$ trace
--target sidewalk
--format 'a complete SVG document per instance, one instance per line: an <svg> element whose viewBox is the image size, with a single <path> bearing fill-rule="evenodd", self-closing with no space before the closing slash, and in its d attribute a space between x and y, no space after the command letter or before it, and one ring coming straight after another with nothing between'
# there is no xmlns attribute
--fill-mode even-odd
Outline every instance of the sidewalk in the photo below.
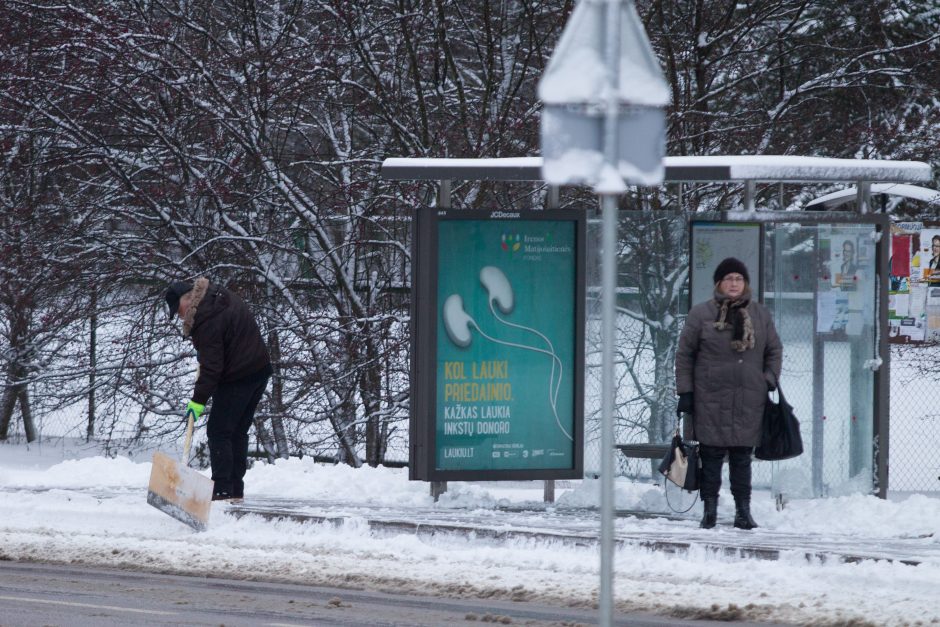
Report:
<svg viewBox="0 0 940 627"><path fill-rule="evenodd" d="M594 509L547 506L543 509L523 509L511 507L468 510L452 508L404 508L372 507L317 500L303 501L251 498L241 503L229 505L226 511L237 517L259 516L269 520L282 520L338 526L349 524L366 524L375 535L414 534L420 536L453 536L498 543L507 540L525 539L591 547L599 542L600 514ZM648 512L617 511L615 522L615 542L620 545L670 553L683 553L695 550L712 551L732 558L776 560L784 556L801 556L806 560L849 562L876 560L915 565L923 563L940 563L940 547L932 537L888 538L786 533L759 529L748 531L733 529L731 520L720 519L718 529L699 530L697 517L653 515Z"/></svg>

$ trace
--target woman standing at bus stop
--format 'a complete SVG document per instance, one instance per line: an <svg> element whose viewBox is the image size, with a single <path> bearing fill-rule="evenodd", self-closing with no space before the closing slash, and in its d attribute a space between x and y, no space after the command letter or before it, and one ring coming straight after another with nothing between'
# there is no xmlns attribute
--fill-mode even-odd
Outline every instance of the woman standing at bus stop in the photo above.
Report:
<svg viewBox="0 0 940 627"><path fill-rule="evenodd" d="M743 530L757 527L750 513L751 481L751 459L754 447L760 443L763 411L768 391L775 389L780 375L782 359L782 346L769 311L755 300L751 291L747 266L737 258L729 257L719 263L713 275L715 285L713 298L691 308L680 337L676 355L676 388L679 398L677 412L691 414L695 439L699 442L702 465L700 494L704 507L701 528L713 528L717 521L717 509L724 455L728 455L731 492L735 501L734 526Z"/></svg>

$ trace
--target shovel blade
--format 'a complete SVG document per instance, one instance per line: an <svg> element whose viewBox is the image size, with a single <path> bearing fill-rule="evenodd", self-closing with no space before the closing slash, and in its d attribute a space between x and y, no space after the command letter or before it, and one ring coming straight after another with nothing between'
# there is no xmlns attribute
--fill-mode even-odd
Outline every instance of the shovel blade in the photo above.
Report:
<svg viewBox="0 0 940 627"><path fill-rule="evenodd" d="M157 451L153 456L152 468L147 499L149 504L198 531L202 531L207 528L213 490L213 481L178 461Z"/></svg>

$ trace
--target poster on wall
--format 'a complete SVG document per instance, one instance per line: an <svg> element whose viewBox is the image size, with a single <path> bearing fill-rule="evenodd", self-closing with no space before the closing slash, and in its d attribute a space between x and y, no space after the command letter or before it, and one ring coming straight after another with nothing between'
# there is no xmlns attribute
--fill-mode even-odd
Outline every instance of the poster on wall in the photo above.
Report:
<svg viewBox="0 0 940 627"><path fill-rule="evenodd" d="M920 244L920 248L914 259L916 264L921 270L922 274L921 278L928 286L940 286L940 228L926 228L921 231Z"/></svg>
<svg viewBox="0 0 940 627"><path fill-rule="evenodd" d="M924 308L922 314L918 309L917 316L925 321L926 339L930 341L940 341L940 224L925 224L925 228L921 231L919 248L914 257L913 262L920 271L918 285L925 293L923 298Z"/></svg>
<svg viewBox="0 0 940 627"><path fill-rule="evenodd" d="M863 330L865 320L873 319L874 314L872 301L865 288L874 277L874 263L875 249L870 230L854 226L820 225L818 247L822 261L818 275L817 318L816 332L821 333L842 333L849 336L859 335Z"/></svg>
<svg viewBox="0 0 940 627"><path fill-rule="evenodd" d="M751 280L751 290L761 301L763 292L761 284L762 272L761 261L762 225L758 223L738 223L699 221L693 221L691 225L690 242L691 246L690 307L712 298L714 293L713 273L718 264L726 257L733 256L744 262L748 269Z"/></svg>
<svg viewBox="0 0 940 627"><path fill-rule="evenodd" d="M433 316L434 336L429 342L430 394L427 404L431 419L426 426L429 452L427 475L432 479L563 478L581 473L583 421L583 216L568 212L497 212L437 211L429 232L437 250L430 260L435 275L427 292L428 317Z"/></svg>
<svg viewBox="0 0 940 627"><path fill-rule="evenodd" d="M940 341L940 269L940 223L902 222L892 226L889 289L889 340L898 343Z"/></svg>
<svg viewBox="0 0 940 627"><path fill-rule="evenodd" d="M841 229L837 227L833 227L830 232L830 238L834 244L830 246L830 274L832 287L836 288L842 291L856 291L861 281L870 276L873 266L874 244L867 233L860 234L857 229Z"/></svg>

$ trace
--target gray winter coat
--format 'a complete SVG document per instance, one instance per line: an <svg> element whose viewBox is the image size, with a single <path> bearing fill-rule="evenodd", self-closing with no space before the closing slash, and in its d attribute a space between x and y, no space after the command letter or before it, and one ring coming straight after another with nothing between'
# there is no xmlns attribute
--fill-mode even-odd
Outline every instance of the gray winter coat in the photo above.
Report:
<svg viewBox="0 0 940 627"><path fill-rule="evenodd" d="M754 328L755 346L740 353L732 348L732 325L720 331L713 326L719 311L716 301L712 300L694 306L690 311L680 337L676 355L676 393L693 392L694 408L693 421L695 438L702 444L720 447L759 445L763 411L769 384L776 386L780 375L782 360L782 346L769 311L759 303L752 301L746 306Z"/></svg>

